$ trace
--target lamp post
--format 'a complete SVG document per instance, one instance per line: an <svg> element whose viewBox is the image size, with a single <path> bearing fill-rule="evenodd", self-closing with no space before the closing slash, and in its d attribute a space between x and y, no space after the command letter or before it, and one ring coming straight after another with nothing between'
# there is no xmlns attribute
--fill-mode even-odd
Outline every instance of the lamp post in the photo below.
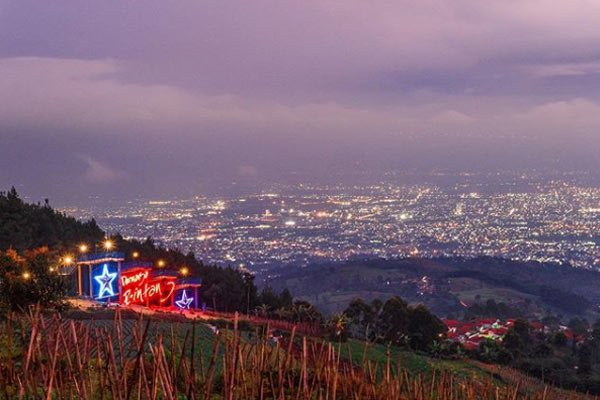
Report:
<svg viewBox="0 0 600 400"><path fill-rule="evenodd" d="M79 296L82 296L83 292L82 291L82 273L81 269L82 267L80 263L77 263L77 270L78 286L78 290ZM79 251L81 255L84 255L88 250L88 245L84 243L83 243L79 245Z"/></svg>

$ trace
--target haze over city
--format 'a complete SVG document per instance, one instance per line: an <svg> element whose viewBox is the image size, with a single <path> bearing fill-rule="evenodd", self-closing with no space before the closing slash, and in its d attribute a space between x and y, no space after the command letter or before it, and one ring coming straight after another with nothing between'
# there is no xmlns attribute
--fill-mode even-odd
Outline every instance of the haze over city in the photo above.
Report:
<svg viewBox="0 0 600 400"><path fill-rule="evenodd" d="M452 1L370 1L270 1L86 2L56 1L49 4L24 0L0 2L0 184L6 188L15 185L21 194L36 201L48 197L57 205L87 204L91 195L106 198L169 198L213 194L251 193L275 183L374 183L387 173L447 171L456 172L527 170L556 173L586 172L591 182L597 182L600 117L600 5L592 1Z"/></svg>

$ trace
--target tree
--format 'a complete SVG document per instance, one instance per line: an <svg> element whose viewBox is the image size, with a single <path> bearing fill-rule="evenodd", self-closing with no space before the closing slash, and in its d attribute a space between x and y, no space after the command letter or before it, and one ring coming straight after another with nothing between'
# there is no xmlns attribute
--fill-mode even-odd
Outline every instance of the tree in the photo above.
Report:
<svg viewBox="0 0 600 400"><path fill-rule="evenodd" d="M407 332L410 345L413 349L423 351L427 350L432 343L441 340L447 330L446 325L423 305L419 305L410 311Z"/></svg>
<svg viewBox="0 0 600 400"><path fill-rule="evenodd" d="M426 307L422 304L412 308L402 299L396 296L389 299L383 304L378 298L368 304L359 298L353 300L343 313L346 317L348 326L347 331L349 335L364 340L385 344L392 344L398 346L409 345L414 349L423 351L432 350L432 345L444 338L446 330L446 325Z"/></svg>
<svg viewBox="0 0 600 400"><path fill-rule="evenodd" d="M246 293L246 313L249 314L251 307L255 304L257 295L257 289L254 283L255 277L253 274L244 271L243 276L244 285Z"/></svg>
<svg viewBox="0 0 600 400"><path fill-rule="evenodd" d="M521 318L514 321L514 325L511 329L519 336L524 344L528 344L530 341L530 328L528 320L522 319Z"/></svg>
<svg viewBox="0 0 600 400"><path fill-rule="evenodd" d="M586 342L580 348L578 354L578 374L585 375L589 375L592 371L592 366L593 362L592 357L592 352L591 345Z"/></svg>
<svg viewBox="0 0 600 400"><path fill-rule="evenodd" d="M377 329L378 334L382 337L384 341L390 343L398 345L405 343L407 329L409 322L409 309L407 303L399 297L395 296L386 301L382 308L381 313L378 318Z"/></svg>
<svg viewBox="0 0 600 400"><path fill-rule="evenodd" d="M270 310L268 305L266 304L262 304L258 306L257 306L255 310L256 315L264 318L268 317L269 313Z"/></svg>
<svg viewBox="0 0 600 400"><path fill-rule="evenodd" d="M269 286L265 286L261 291L258 297L257 301L259 304L263 304L268 306L269 310L275 310L281 306L280 301L279 295L275 292L273 288Z"/></svg>
<svg viewBox="0 0 600 400"><path fill-rule="evenodd" d="M513 360L513 356L510 351L509 351L495 341L487 339L481 342L477 351L477 356L480 360L488 363L492 363L509 364Z"/></svg>
<svg viewBox="0 0 600 400"><path fill-rule="evenodd" d="M558 347L564 347L567 343L568 339L564 332L557 332L554 336L552 340L553 344Z"/></svg>
<svg viewBox="0 0 600 400"><path fill-rule="evenodd" d="M579 336L586 334L589 327L589 324L587 320L575 317L571 319L568 323L568 327L573 331L574 335Z"/></svg>
<svg viewBox="0 0 600 400"><path fill-rule="evenodd" d="M374 331L377 314L376 313L373 306L366 303L361 299L357 298L350 303L344 312L344 314L347 318L352 330L352 335L363 340L375 340Z"/></svg>
<svg viewBox="0 0 600 400"><path fill-rule="evenodd" d="M334 314L327 322L326 326L328 329L330 336L331 340L337 340L345 342L348 338L347 327L348 321L348 317L343 313Z"/></svg>
<svg viewBox="0 0 600 400"><path fill-rule="evenodd" d="M43 307L50 307L61 308L65 306L64 299L66 295L66 285L63 278L55 272L56 268L55 258L46 247L25 252L22 257L15 251L0 252L0 305L4 310L23 311L30 305L38 304Z"/></svg>
<svg viewBox="0 0 600 400"><path fill-rule="evenodd" d="M300 301L295 301L292 309L292 313L294 322L315 323L320 323L324 320L321 314L313 305L306 301L298 300Z"/></svg>
<svg viewBox="0 0 600 400"><path fill-rule="evenodd" d="M292 307L293 305L293 297L290 291L286 288L284 288L280 294L280 306L283 308L288 309Z"/></svg>

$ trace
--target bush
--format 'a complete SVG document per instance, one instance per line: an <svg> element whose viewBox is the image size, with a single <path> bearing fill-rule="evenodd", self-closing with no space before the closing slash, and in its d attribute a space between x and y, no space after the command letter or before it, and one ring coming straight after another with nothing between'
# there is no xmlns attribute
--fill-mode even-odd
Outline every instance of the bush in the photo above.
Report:
<svg viewBox="0 0 600 400"><path fill-rule="evenodd" d="M67 306L64 300L66 293L66 284L63 277L55 273L57 267L52 256L45 247L31 251L26 251L22 257L13 250L5 252L0 252L0 308L13 311L25 311L31 305L39 305L45 308L49 307L63 309Z"/></svg>

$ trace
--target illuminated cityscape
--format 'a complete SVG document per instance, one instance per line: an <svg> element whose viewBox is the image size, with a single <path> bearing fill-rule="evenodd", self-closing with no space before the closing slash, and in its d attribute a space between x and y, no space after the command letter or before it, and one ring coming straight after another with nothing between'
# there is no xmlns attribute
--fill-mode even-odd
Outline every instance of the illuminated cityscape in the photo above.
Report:
<svg viewBox="0 0 600 400"><path fill-rule="evenodd" d="M205 262L242 267L257 271L288 264L302 265L322 261L337 261L358 257L384 257L495 256L521 260L532 260L566 263L583 268L597 268L600 264L600 251L597 234L600 230L600 188L576 184L566 180L548 182L513 174L501 177L499 185L458 183L448 186L429 184L406 185L387 183L360 186L324 185L278 185L256 194L232 197L196 197L191 199L131 201L92 208L70 208L64 210L81 218L95 217L100 225L109 232L140 240L151 237L158 243L193 252Z"/></svg>

